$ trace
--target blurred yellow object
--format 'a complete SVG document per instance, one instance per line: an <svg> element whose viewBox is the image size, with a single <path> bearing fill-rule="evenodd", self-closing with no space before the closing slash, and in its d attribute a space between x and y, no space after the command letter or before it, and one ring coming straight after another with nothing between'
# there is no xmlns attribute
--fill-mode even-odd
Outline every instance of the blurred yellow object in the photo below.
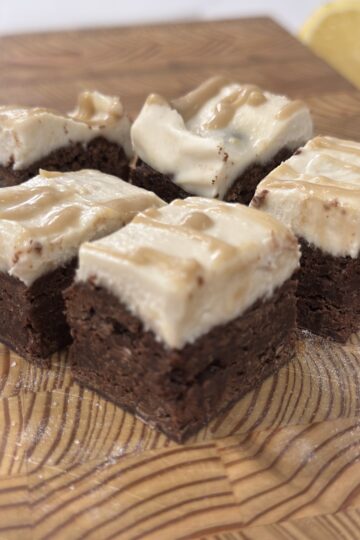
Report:
<svg viewBox="0 0 360 540"><path fill-rule="evenodd" d="M337 0L323 6L316 10L306 22L300 31L300 39L311 48L317 55L321 57L352 82L360 88L360 0Z"/></svg>

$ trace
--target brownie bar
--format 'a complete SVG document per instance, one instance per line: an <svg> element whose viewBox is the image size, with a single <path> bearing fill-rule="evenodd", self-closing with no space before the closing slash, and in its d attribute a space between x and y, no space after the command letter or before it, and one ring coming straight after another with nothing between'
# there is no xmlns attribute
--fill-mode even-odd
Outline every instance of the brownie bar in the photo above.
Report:
<svg viewBox="0 0 360 540"><path fill-rule="evenodd" d="M24 169L20 170L14 170L12 164L6 167L0 165L0 187L4 187L16 185L22 183L38 174L39 169L64 172L71 171L77 171L83 169L93 169L122 178L127 181L129 169L128 164L128 159L122 147L102 137L97 137L85 145L78 143L58 149Z"/></svg>
<svg viewBox="0 0 360 540"><path fill-rule="evenodd" d="M325 337L330 337L340 342L345 342L360 326L360 260L349 257L334 257L307 243L304 239L300 239L302 253L301 266L299 273L298 302L298 323L300 327Z"/></svg>
<svg viewBox="0 0 360 540"><path fill-rule="evenodd" d="M218 326L181 350L169 349L162 345L151 332L144 330L140 321L128 312L115 296L90 282L75 284L65 293L68 319L74 339L70 352L71 366L76 379L165 433L169 437L179 442L183 441L210 421L214 416L223 411L291 359L294 350L296 309L295 302L296 280L288 279L267 301L258 301L242 315L225 325Z"/></svg>
<svg viewBox="0 0 360 540"><path fill-rule="evenodd" d="M255 163L247 168L234 182L226 194L224 200L227 202L237 202L245 204L249 204L254 194L258 184L270 171L276 167L282 162L292 156L295 150L291 150L287 148L283 148L267 163L263 165ZM157 195L168 203L177 198L184 199L191 195L173 182L171 176L160 173L156 171L146 163L138 159L134 167L130 169L129 182L139 187L155 192Z"/></svg>
<svg viewBox="0 0 360 540"><path fill-rule="evenodd" d="M29 288L17 278L5 273L0 273L0 340L20 355L29 360L36 358L37 361L44 359L54 352L68 345L72 341L64 313L64 302L62 294L64 290L70 286L74 277L76 265L76 258L72 261L40 277Z"/></svg>

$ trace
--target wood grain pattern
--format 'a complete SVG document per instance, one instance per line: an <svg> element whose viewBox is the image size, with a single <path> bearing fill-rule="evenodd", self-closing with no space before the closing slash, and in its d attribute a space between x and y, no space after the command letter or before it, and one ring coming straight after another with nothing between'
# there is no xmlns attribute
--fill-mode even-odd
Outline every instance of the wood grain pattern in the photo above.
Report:
<svg viewBox="0 0 360 540"><path fill-rule="evenodd" d="M300 332L294 360L183 446L178 445L90 391L79 387L73 380L67 364L66 352L53 356L50 371L29 364L0 344L0 539L39 539L206 540L319 540L358 539L360 532L360 334L352 336L346 345L338 345ZM314 115L316 131L360 140L360 93L272 21L263 18L226 22L131 28L0 38L0 101L71 108L78 90L88 87L121 94L128 109L135 115L147 93L156 90L170 97L187 90L207 76L219 72L306 99Z"/></svg>

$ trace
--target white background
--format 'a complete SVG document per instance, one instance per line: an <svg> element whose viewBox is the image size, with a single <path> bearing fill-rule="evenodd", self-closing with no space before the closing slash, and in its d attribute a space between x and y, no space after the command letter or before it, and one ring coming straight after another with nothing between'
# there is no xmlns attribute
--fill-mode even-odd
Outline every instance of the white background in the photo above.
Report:
<svg viewBox="0 0 360 540"><path fill-rule="evenodd" d="M87 0L0 0L0 34L9 34L13 33L61 29L82 28L180 20L204 20L251 15L270 15L275 18L295 34L308 16L320 5L327 2L316 0L175 0L103 0L99 1Z"/></svg>

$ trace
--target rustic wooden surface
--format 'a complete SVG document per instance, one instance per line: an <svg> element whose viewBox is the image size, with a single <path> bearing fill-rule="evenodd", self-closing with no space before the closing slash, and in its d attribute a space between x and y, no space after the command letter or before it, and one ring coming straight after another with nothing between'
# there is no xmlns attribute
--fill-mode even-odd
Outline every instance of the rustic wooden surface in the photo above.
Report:
<svg viewBox="0 0 360 540"><path fill-rule="evenodd" d="M196 538L209 540L360 539L360 335L352 337L345 347L304 335L299 338L295 360L184 446L177 445L93 393L74 384L66 364L66 354L54 356L50 372L36 368L0 346L0 539L137 539L172 540ZM271 89L306 98L314 113L317 131L360 139L360 95L350 85L268 18L237 21L8 37L0 39L0 101L71 108L78 90L89 87L120 94L131 113L135 114L147 93L156 90L170 97L185 91L211 74L224 73L243 81L260 83Z"/></svg>

